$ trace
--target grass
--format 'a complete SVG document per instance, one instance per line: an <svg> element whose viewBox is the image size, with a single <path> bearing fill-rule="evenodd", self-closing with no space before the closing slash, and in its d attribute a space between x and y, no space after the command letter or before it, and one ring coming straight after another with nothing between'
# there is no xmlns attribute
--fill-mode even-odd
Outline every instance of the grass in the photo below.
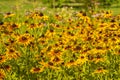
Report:
<svg viewBox="0 0 120 80"><path fill-rule="evenodd" d="M10 11L14 12L17 8L18 9L20 13L30 10L32 10L36 8L46 7L43 5L45 4L43 4L39 1L33 2L35 1L30 1L32 2L25 0L19 0L21 1L13 0L15 1L11 0L13 1L9 0L1 0L0 3L0 11L5 12L12 12ZM120 14L120 9L119 11L120 7L119 8L120 4L114 4L112 7L108 8L104 8L104 10L112 10L115 15L118 14ZM74 4L75 3L71 4L75 6L76 4L76 3ZM48 7L48 4L45 5ZM78 7L77 11L78 9L79 11L79 6ZM48 10L50 9L51 10L49 7ZM64 3L63 5L65 5ZM77 4L78 5L80 4ZM103 11L103 8L102 9Z"/></svg>
<svg viewBox="0 0 120 80"><path fill-rule="evenodd" d="M21 13L26 12L24 11L32 10L36 8L42 7L44 5L39 2L37 3L35 2L30 2L26 0L19 0L21 1L14 0L10 1L12 0L2 0L4 1L1 0L0 3L0 11L7 12L15 12L17 10ZM9 3L9 4L8 5L8 3Z"/></svg>

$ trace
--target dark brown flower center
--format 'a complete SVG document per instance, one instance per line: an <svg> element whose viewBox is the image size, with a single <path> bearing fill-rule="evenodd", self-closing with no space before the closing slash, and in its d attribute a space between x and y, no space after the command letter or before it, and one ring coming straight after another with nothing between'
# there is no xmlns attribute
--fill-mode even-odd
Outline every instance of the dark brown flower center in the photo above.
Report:
<svg viewBox="0 0 120 80"><path fill-rule="evenodd" d="M27 38L23 36L22 39L22 40L26 41L24 40L27 40Z"/></svg>
<svg viewBox="0 0 120 80"><path fill-rule="evenodd" d="M41 69L39 68L35 68L34 71L39 71Z"/></svg>
<svg viewBox="0 0 120 80"><path fill-rule="evenodd" d="M10 49L9 52L14 53L12 52L16 52L12 49Z"/></svg>
<svg viewBox="0 0 120 80"><path fill-rule="evenodd" d="M53 63L51 62L47 63L51 66L53 66Z"/></svg>

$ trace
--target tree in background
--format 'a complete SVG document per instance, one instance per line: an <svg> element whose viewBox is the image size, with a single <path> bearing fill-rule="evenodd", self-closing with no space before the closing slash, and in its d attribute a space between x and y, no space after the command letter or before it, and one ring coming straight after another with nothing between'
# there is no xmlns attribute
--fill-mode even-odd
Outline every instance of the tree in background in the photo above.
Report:
<svg viewBox="0 0 120 80"><path fill-rule="evenodd" d="M94 9L98 7L108 8L112 6L114 4L118 4L120 1L120 0L27 0L30 1L40 1L44 3L44 4L48 4L50 8L51 7L57 7L55 6L60 7L62 7L62 4L65 3L74 3L72 4L77 3L83 3L83 5L84 3L83 8L88 9Z"/></svg>
<svg viewBox="0 0 120 80"><path fill-rule="evenodd" d="M110 7L114 4L118 4L120 1L118 0L97 0L100 2L100 6L106 8L106 7Z"/></svg>

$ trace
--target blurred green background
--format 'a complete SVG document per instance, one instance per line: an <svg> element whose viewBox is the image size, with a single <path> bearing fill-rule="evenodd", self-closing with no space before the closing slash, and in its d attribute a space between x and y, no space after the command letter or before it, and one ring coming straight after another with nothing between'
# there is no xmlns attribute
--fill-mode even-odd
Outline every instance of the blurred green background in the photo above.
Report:
<svg viewBox="0 0 120 80"><path fill-rule="evenodd" d="M59 8L64 7L72 7L76 10L80 10L82 9L89 10L93 9L91 10L98 10L102 9L107 10L111 10L113 11L115 15L120 13L120 0L0 0L0 12L13 12L18 11L22 13L23 12L28 10L32 10L38 8L47 7L48 10L51 9Z"/></svg>

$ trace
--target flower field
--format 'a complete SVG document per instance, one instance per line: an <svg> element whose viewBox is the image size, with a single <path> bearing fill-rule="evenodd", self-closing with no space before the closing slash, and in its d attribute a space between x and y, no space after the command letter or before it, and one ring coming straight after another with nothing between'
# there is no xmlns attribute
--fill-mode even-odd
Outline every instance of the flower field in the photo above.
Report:
<svg viewBox="0 0 120 80"><path fill-rule="evenodd" d="M69 11L69 9L65 8L63 8L55 13L49 12L51 13L40 12L42 11L36 10L27 12L21 15L18 15L18 13L14 13L8 12L4 14L1 15L2 19L0 22L0 80L120 80L120 44L120 15L114 15L113 16L112 11L106 11L102 10L98 12L90 11L89 10L90 15L84 11L77 11L73 10Z"/></svg>

